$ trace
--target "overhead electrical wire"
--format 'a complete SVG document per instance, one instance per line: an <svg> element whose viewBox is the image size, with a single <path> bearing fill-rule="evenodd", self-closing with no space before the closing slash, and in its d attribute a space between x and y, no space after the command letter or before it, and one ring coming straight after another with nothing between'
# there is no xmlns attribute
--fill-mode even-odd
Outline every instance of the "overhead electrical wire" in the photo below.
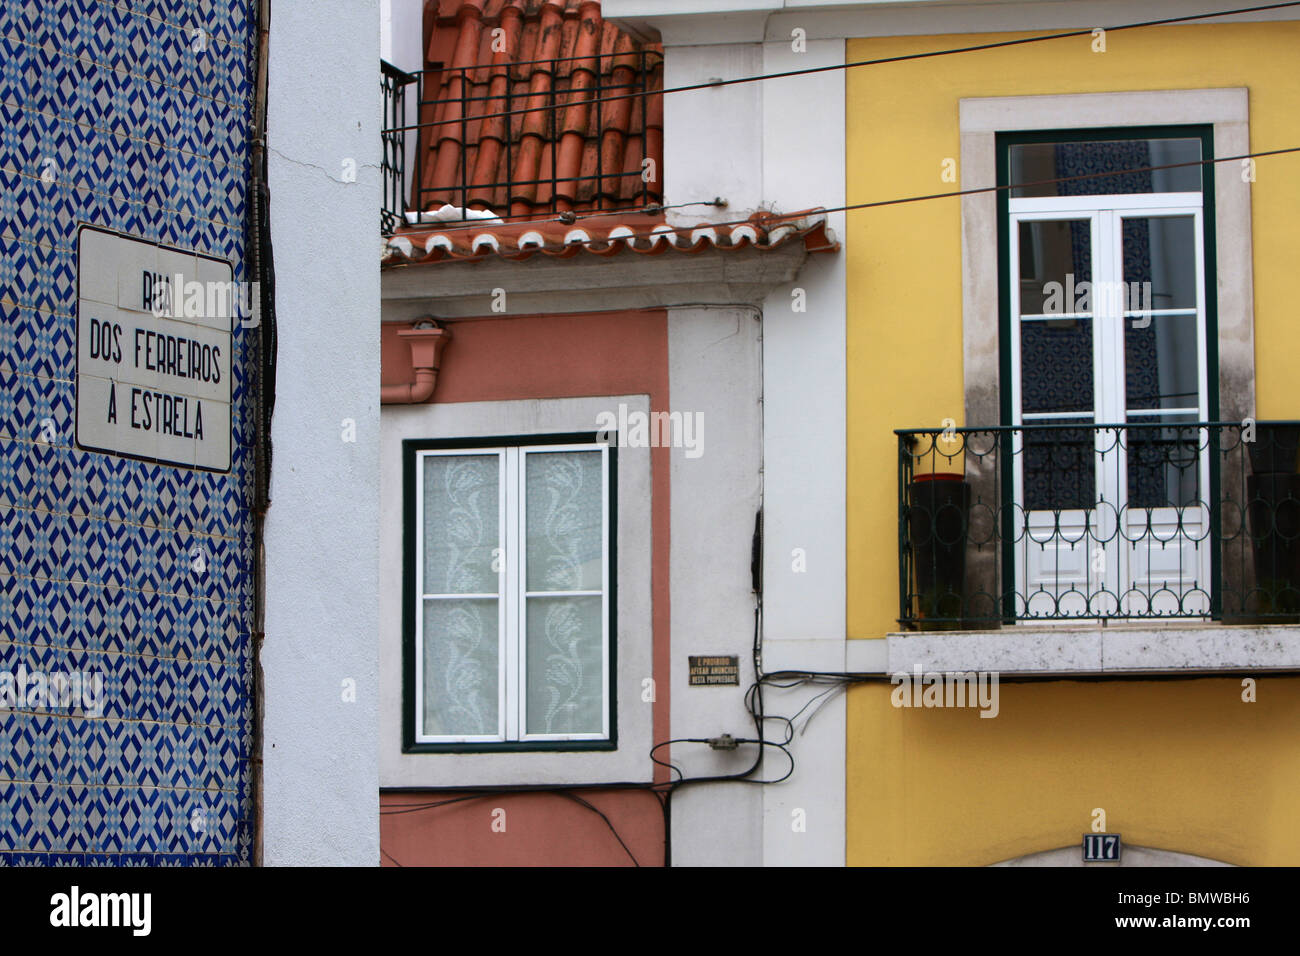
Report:
<svg viewBox="0 0 1300 956"><path fill-rule="evenodd" d="M1129 168L1046 179L916 195L830 207L818 207L810 211L816 214L857 211L866 209L1044 186L1062 183L1195 166L1202 166L1288 154L1300 153L1300 146L1295 146L1182 162ZM481 220L461 220L437 224L423 224L430 231L436 231L439 225L453 228L478 222L487 230L496 225L513 227L560 222L569 225L581 220L634 212L647 212L670 207L651 206L631 209L596 211L505 223L488 223ZM518 250L518 253L561 252L574 247L603 246L615 242L650 238L650 236L578 240L556 246L534 245ZM752 218L707 221L691 226L673 227L676 233L721 226L754 225ZM500 257L500 252L493 251L456 257L454 261L465 262ZM704 200L690 205L710 204ZM394 236L389 239L408 238L404 236Z"/></svg>
<svg viewBox="0 0 1300 956"><path fill-rule="evenodd" d="M697 91L747 83L809 75L833 71L888 64L1093 35L1096 29L1107 33L1282 9L1300 6L1300 0L1286 0L1281 2L1133 22L1106 27L1086 28L952 48L834 64L727 79L719 79L649 91L637 91L589 100L580 100L554 106L527 107L468 117L460 117L387 128L382 132L401 132L431 127L502 118L556 108L581 107L631 98ZM483 64L477 68L488 69L494 64ZM525 98L538 94L519 94ZM598 58L595 53L589 59Z"/></svg>
<svg viewBox="0 0 1300 956"><path fill-rule="evenodd" d="M1092 36L1095 30L1114 32L1266 11L1300 6L1300 0L1284 0L1275 3L1133 22L1109 27L1081 29L952 48L835 64L692 84L653 91L640 91L552 106L530 107L476 116L442 120L383 129L381 133L393 133L455 123L474 122L552 109L586 106L625 98L683 92L868 66L882 65L1083 36ZM656 204L547 217L531 220L514 220L511 225L560 221L568 223L581 219L629 213L647 213L689 205L710 205L709 200L669 205ZM827 209L822 211L840 211L968 194L964 192L952 192ZM1217 162L1300 150L1296 148L1202 161ZM1135 169L1100 175L1110 175L1196 164L1188 163ZM446 221L442 225L475 223L483 220L464 219ZM1037 185L1067 180L1046 180L1027 185ZM710 225L743 224L746 220L731 223L719 222ZM556 60L585 59L590 57L573 57ZM490 68L491 63L474 68ZM548 61L523 61L527 63Z"/></svg>

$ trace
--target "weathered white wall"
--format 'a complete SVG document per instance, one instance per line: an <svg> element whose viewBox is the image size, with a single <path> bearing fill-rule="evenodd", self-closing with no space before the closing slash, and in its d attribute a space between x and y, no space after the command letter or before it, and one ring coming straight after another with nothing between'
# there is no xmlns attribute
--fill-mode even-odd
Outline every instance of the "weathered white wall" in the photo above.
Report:
<svg viewBox="0 0 1300 956"><path fill-rule="evenodd" d="M749 215L762 202L761 129L756 120L762 109L762 84L739 84L667 95L664 99L664 168L662 172L666 204L710 202L717 196L727 201L727 208L696 206L668 211L670 221L698 222L704 219L727 221ZM668 88L761 73L762 47L756 43L672 48L665 51L664 86Z"/></svg>
<svg viewBox="0 0 1300 956"><path fill-rule="evenodd" d="M423 35L423 16L424 0L380 0L380 57L402 70L413 73L422 70L424 66ZM408 85L405 92L405 109L404 126L418 123L419 102L418 85ZM417 154L418 130L408 130L405 135L405 168L409 171L415 168Z"/></svg>
<svg viewBox="0 0 1300 956"><path fill-rule="evenodd" d="M671 582L671 729L673 738L756 737L756 730L743 697L754 676L752 657L755 598L751 590L750 549L756 513L762 503L762 326L752 308L682 308L669 311L670 399L673 411L702 412L705 428L704 454L689 460L679 448L672 451ZM761 88L742 84L667 96L664 105L664 200L670 204L726 199L725 207L692 206L668 211L670 221L696 223L706 219L727 221L749 215L762 201L761 130L755 119L761 110ZM672 801L672 863L677 866L762 865L762 794L757 786L739 783L688 785L675 792ZM754 74L761 69L762 50L758 44L670 48L665 59L666 88ZM688 777L739 773L752 766L757 751L750 745L733 752L713 751L701 744L673 744L671 760ZM689 686L688 656L736 655L740 661L741 686ZM782 757L769 750L768 768L782 765Z"/></svg>
<svg viewBox="0 0 1300 956"><path fill-rule="evenodd" d="M380 56L398 68L408 71L420 70L423 66L422 33L424 0L379 0L380 14Z"/></svg>
<svg viewBox="0 0 1300 956"><path fill-rule="evenodd" d="M845 671L846 633L846 483L845 252L811 256L794 283L771 293L764 304L764 450L766 535L764 617L765 670ZM762 122L763 197L781 211L841 206L845 203L844 76L836 70L763 83ZM840 865L844 864L846 703L842 692L828 695L792 745L796 766L790 781L765 789L764 862L769 865ZM808 41L805 52L794 52L788 39L764 44L764 74L844 62L843 40ZM825 686L807 685L786 691L771 689L766 702L769 712L791 715ZM843 241L845 213L828 214L830 229ZM804 312L795 312L794 289L803 289ZM803 830L795 829L795 810L802 810Z"/></svg>
<svg viewBox="0 0 1300 956"><path fill-rule="evenodd" d="M733 388L738 395L762 394L761 441L765 535L764 586L764 669L845 671L845 274L843 253L811 256L794 282L766 296L762 322L761 383ZM761 207L783 212L845 203L843 71L834 70L808 76L669 95L665 101L665 191L668 204L726 198L726 208L690 207L668 213L678 222L740 219ZM759 788L737 784L707 785L697 796L689 786L673 798L674 862L840 865L844 862L845 706L843 695L832 695L793 746L797 770L787 783ZM678 485L674 469L673 737L715 736L697 728L727 722L730 707L698 696L705 688L679 688L687 653L723 653L714 646L687 651L692 618L719 602L718 590L729 582L717 566L684 565L678 574L679 528L701 519ZM843 40L809 41L805 52L795 53L788 39L766 43L700 43L670 29L672 17L655 17L666 38L665 87L844 62ZM810 685L787 691L766 690L767 713L792 715L823 688ZM713 415L712 439L724 433L734 440L751 426L747 418L728 406ZM673 406L682 402L676 376L717 374L710 363L684 352L674 365ZM698 641L739 643L732 623ZM765 777L785 773L784 757L769 748ZM730 20L733 41L746 37L747 20ZM844 235L844 213L832 213L828 222L838 237ZM807 311L793 311L793 289L802 289ZM801 549L806 570L793 570L794 549ZM679 605L678 588L696 596L686 608ZM781 739L784 729L770 721L767 737ZM724 602L717 609L730 620L740 616ZM762 804L762 820L752 818L755 794ZM807 825L793 828L795 809ZM674 37L697 45L671 45Z"/></svg>
<svg viewBox="0 0 1300 956"><path fill-rule="evenodd" d="M277 266L278 374L273 430L274 460L265 543L267 594L264 648L264 863L378 865L379 855L377 702L378 558L377 540L379 329L379 21L377 0L278 0L272 6L268 132L272 227ZM355 442L343 441L343 421L355 422ZM355 702L344 701L344 681L355 681Z"/></svg>
<svg viewBox="0 0 1300 956"><path fill-rule="evenodd" d="M755 601L750 570L753 524L761 499L761 325L753 309L744 308L678 308L669 312L669 390L672 412L703 416L703 452L692 459L679 447L671 451L671 729L673 738L756 737L755 728L743 697L754 678L752 655ZM676 866L762 865L762 795L759 787L735 782L683 786L672 797L672 863ZM753 765L757 748L748 745L734 752L714 751L702 744L680 744L671 747L672 762L688 777L738 773ZM688 656L738 656L741 676L739 686L689 686ZM784 773L784 759L768 747L768 767Z"/></svg>

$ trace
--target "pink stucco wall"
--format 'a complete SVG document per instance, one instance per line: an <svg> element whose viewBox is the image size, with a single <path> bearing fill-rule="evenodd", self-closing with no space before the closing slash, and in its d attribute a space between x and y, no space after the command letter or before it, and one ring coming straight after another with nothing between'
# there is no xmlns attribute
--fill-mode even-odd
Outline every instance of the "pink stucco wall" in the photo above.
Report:
<svg viewBox="0 0 1300 956"><path fill-rule="evenodd" d="M648 394L651 409L670 409L666 313L662 309L584 314L483 318L451 322L452 340L445 350L433 400L440 403L635 394ZM384 865L626 865L633 863L601 817L573 800L555 793L498 794L415 812L391 813L403 806L430 804L456 795L441 791L432 793L386 792L381 794L381 843ZM653 667L657 690L653 711L654 740L669 739L669 593L670 515L669 448L651 448L652 525ZM662 865L664 858L664 822L658 796L648 791L592 789L577 794L606 814L641 865ZM396 335L401 324L384 324L382 338L383 384L401 383L411 377L409 354ZM506 832L493 831L493 809L505 810ZM520 783L527 783L527 753L520 754ZM656 782L666 781L664 768L654 767ZM647 777L652 764L646 755Z"/></svg>

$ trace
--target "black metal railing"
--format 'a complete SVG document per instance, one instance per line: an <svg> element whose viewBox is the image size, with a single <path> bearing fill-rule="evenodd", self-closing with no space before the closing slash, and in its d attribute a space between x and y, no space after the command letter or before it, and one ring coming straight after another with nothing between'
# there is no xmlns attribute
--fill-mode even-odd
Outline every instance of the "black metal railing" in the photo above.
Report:
<svg viewBox="0 0 1300 956"><path fill-rule="evenodd" d="M381 210L381 234L390 236L403 222L407 206L406 178L406 131L402 128L406 122L406 89L413 83L418 83L418 77L399 69L386 61L381 60L381 85L384 103L381 170L383 194L383 206Z"/></svg>
<svg viewBox="0 0 1300 956"><path fill-rule="evenodd" d="M638 50L614 56L618 61L634 60L635 67L619 67L608 75L594 76L590 85L573 84L559 89L555 78L580 72L592 77L590 69L560 69L568 58L457 67L438 66L408 74L381 60L381 80L385 98L383 130L384 234L389 235L406 220L407 210L426 211L449 202L463 209L482 204L484 194L505 196L502 208L492 209L503 218L558 211L565 197L561 184L593 183L590 201L596 209L647 208L662 197L660 169L606 170L606 153L626 130L612 126L615 117L641 114L642 121L632 135L646 137L646 101L662 87L662 51ZM595 144L594 173L562 176L558 164L561 140L572 124L565 115L568 110L587 111L582 135ZM422 166L429 146L447 138L447 127L454 127L459 144L455 182L436 182ZM501 143L504 162L495 164L494 174L505 177L474 181L470 161L471 129ZM539 140L539 147L549 146L550 157L531 178L517 175L516 155L525 136ZM523 92L513 88L523 66L548 71L553 79L546 90ZM470 71L487 71L504 80L499 91L471 96ZM422 145L413 164L405 163L407 135ZM407 115L407 88L412 86L418 106L414 120ZM635 197L625 196L624 179L639 178ZM549 184L549 200L537 200L537 187ZM443 89L453 91L453 96L436 97ZM583 62L609 58L592 55Z"/></svg>
<svg viewBox="0 0 1300 956"><path fill-rule="evenodd" d="M899 622L909 629L985 628L1030 621L1196 619L1238 623L1300 622L1300 422L1152 422L1109 424L1070 420L1018 427L899 429Z"/></svg>

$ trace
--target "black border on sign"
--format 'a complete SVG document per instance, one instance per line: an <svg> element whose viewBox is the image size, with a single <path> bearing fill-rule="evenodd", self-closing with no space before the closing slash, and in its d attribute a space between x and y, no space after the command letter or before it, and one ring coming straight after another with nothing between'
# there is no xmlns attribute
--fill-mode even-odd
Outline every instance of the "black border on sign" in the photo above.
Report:
<svg viewBox="0 0 1300 956"><path fill-rule="evenodd" d="M84 231L97 232L220 264L229 269L233 283L234 268L230 260L199 253L193 250L163 244L90 223L79 222L76 231L76 304L74 310L74 373L75 377L73 419L75 445L79 449L126 459L218 474L230 474L232 470L235 440L233 425L235 419L233 407L233 380L235 357L233 328L227 330L231 340L228 349L231 366L227 379L227 405L230 410L230 440L226 466L222 469L193 463L132 454L117 450L83 444L79 436L78 411L80 407L80 290L81 238Z"/></svg>
<svg viewBox="0 0 1300 956"><path fill-rule="evenodd" d="M1100 833L1084 833L1081 845L1081 857L1084 864L1105 863L1116 863L1120 862L1122 858L1123 846L1122 835L1118 833L1104 832ZM1117 854L1114 860L1089 860L1087 857L1087 839L1094 836L1102 837L1111 836L1117 837Z"/></svg>
<svg viewBox="0 0 1300 956"><path fill-rule="evenodd" d="M700 655L688 655L688 686L717 686L724 687L739 686L740 682L739 675L739 655L702 654ZM694 681L691 671L698 666L711 666L709 665L696 665L694 661L714 657L724 657L736 661L736 680L721 683L699 682Z"/></svg>

